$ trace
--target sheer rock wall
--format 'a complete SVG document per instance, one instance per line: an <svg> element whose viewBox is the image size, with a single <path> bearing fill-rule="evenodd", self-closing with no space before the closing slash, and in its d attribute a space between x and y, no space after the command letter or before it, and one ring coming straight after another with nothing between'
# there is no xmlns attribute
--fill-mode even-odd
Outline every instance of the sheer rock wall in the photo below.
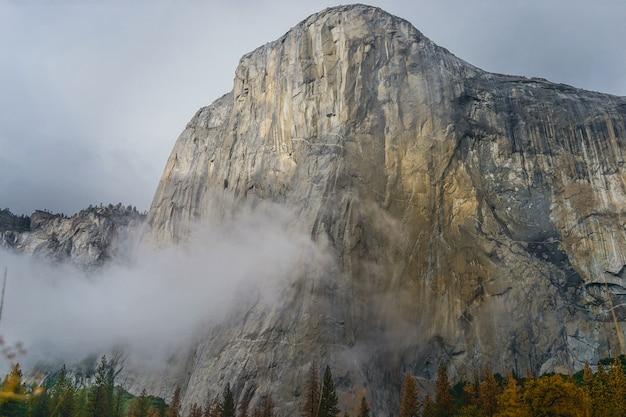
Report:
<svg viewBox="0 0 626 417"><path fill-rule="evenodd" d="M188 239L196 224L220 220L244 202L260 205L267 201L284 205L295 213L291 228L308 234L334 256L337 264L323 271L294 271L293 286L286 288L280 305L247 304L200 342L188 365L185 401L203 403L208 388L217 394L229 381L237 394L273 392L276 402L291 411L298 410L311 358L332 366L342 393L365 386L377 412L393 414L402 373L408 371L424 379L434 378L439 361L447 362L451 377L467 376L487 363L497 373L511 368L519 372L576 371L586 362L621 351L626 295L625 179L626 98L591 92L543 80L489 73L468 64L430 41L409 23L377 9L360 5L331 8L310 17L281 37L243 57L236 71L233 90L196 114L176 142L155 195L148 219L154 240L163 246Z"/></svg>
<svg viewBox="0 0 626 417"><path fill-rule="evenodd" d="M129 261L133 247L138 241L138 236L145 220L145 214L120 206L91 207L83 210L69 217L44 211L36 211L29 217L22 216L26 222L18 228L14 224L0 225L0 247L20 253L28 254L43 260L56 262L67 261L79 267L90 269L98 268L112 259Z"/></svg>

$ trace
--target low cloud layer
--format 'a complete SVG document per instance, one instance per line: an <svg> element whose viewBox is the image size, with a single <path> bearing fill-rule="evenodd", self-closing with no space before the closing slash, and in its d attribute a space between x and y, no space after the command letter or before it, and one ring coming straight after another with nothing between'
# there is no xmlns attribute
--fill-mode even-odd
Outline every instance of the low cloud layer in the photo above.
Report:
<svg viewBox="0 0 626 417"><path fill-rule="evenodd" d="M313 244L308 236L294 232L287 225L289 217L284 211L274 209L260 213L251 211L241 212L228 221L202 230L191 243L165 249L140 248L132 265L111 265L95 273L88 274L70 265L51 266L28 256L0 252L0 266L7 268L8 276L0 333L8 344L22 343L27 352L19 361L31 365L41 360L72 363L89 355L99 355L113 348L122 347L128 352L159 361L171 351L188 344L202 329L223 319L233 306L237 306L251 297L260 298L267 302L280 302L280 289L303 268L316 267L329 262L323 251Z"/></svg>

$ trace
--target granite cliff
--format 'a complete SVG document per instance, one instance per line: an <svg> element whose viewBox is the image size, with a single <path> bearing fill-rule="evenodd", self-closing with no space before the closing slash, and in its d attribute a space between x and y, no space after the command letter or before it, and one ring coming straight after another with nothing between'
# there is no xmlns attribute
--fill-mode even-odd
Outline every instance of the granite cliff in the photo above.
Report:
<svg viewBox="0 0 626 417"><path fill-rule="evenodd" d="M569 372L601 357L623 351L623 328L626 317L626 233L624 227L625 190L626 98L587 91L541 79L489 73L471 65L430 41L409 23L373 7L359 5L330 8L304 20L279 39L243 56L236 71L233 90L196 114L176 142L155 195L148 219L154 240L165 246L188 239L197 225L228 216L242 203L260 206L269 201L289 207L295 215L290 227L306 233L334 256L337 264L321 272L296 271L278 306L247 306L199 343L187 372L185 402L202 402L208 386L214 393L228 380L237 393L273 391L278 403L296 411L311 359L332 365L341 389L365 386L377 411L388 413L398 394L386 389L400 383L401 372L408 371L426 380L434 377L438 362L447 363L451 377L466 376L486 364L496 371Z"/></svg>
<svg viewBox="0 0 626 417"><path fill-rule="evenodd" d="M196 113L176 142L148 213L149 240L163 247L193 241L202 227L234 219L242 209L284 215L285 232L305 236L323 255L320 262L304 262L288 272L287 284L271 298L246 297L222 323L203 334L188 356L181 351L161 379L128 365L125 380L130 386L169 397L176 384L183 387L185 405L204 402L208 391L218 394L229 381L237 399L272 393L282 415L297 414L311 361L331 365L341 396L365 389L377 415L395 414L403 372L410 372L425 382L435 377L438 363L445 363L452 378L468 376L486 364L495 371L570 372L580 369L583 363L624 351L623 335L626 318L626 232L624 225L626 194L626 98L587 91L541 79L489 73L471 65L430 41L409 23L374 7L356 5L330 8L307 18L279 39L243 56L237 69L232 91ZM80 222L36 212L27 231L2 231L2 245L51 257L70 257L78 265L93 266L120 252L117 222L87 211Z"/></svg>
<svg viewBox="0 0 626 417"><path fill-rule="evenodd" d="M87 208L69 217L62 214L56 214L46 211L37 210L30 216L18 216L5 209L0 214L0 247L20 253L28 254L43 260L55 262L68 261L79 267L89 269L98 268L111 259L130 261L133 245L137 243L137 237L145 219L145 215L130 207L124 207L120 204Z"/></svg>

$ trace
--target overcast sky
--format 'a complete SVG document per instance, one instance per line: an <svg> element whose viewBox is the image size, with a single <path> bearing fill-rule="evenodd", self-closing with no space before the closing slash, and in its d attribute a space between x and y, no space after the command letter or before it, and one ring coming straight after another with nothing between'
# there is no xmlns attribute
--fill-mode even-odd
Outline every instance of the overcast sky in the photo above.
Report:
<svg viewBox="0 0 626 417"><path fill-rule="evenodd" d="M0 208L8 207L18 213L30 214L36 208L71 214L91 204L121 202L147 211L173 143L196 111L231 90L236 66L241 55L277 38L310 14L339 3L317 0L233 0L227 1L171 0L0 0ZM429 38L468 62L489 71L539 77L587 89L626 96L626 0L390 0L369 2L411 22Z"/></svg>

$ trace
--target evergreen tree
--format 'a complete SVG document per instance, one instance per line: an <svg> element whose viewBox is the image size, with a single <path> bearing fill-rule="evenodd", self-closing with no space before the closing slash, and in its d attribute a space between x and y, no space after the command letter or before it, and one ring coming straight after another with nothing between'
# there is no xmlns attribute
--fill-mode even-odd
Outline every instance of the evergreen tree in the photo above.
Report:
<svg viewBox="0 0 626 417"><path fill-rule="evenodd" d="M414 377L408 373L407 373L404 380L402 389L400 411L400 417L419 417L419 408L420 406L416 382Z"/></svg>
<svg viewBox="0 0 626 417"><path fill-rule="evenodd" d="M114 380L115 374L112 363L107 361L106 356L103 356L96 370L95 384L91 389L89 393L88 406L90 417L110 417L115 416L114 397Z"/></svg>
<svg viewBox="0 0 626 417"><path fill-rule="evenodd" d="M426 394L424 398L422 417L436 417L436 411L435 404L432 398L429 394Z"/></svg>
<svg viewBox="0 0 626 417"><path fill-rule="evenodd" d="M307 383L305 395L305 403L302 410L302 417L317 417L318 413L320 398L320 388L317 364L315 360L313 360L309 370L309 377Z"/></svg>
<svg viewBox="0 0 626 417"><path fill-rule="evenodd" d="M41 385L34 387L32 394L29 399L29 417L50 417L50 408L51 404L50 397L50 385L51 384L47 383L42 386Z"/></svg>
<svg viewBox="0 0 626 417"><path fill-rule="evenodd" d="M124 392L122 388L118 387L113 389L113 397L112 402L113 406L112 417L124 417Z"/></svg>
<svg viewBox="0 0 626 417"><path fill-rule="evenodd" d="M154 417L167 417L169 411L168 407L166 403L162 402L155 411L155 413Z"/></svg>
<svg viewBox="0 0 626 417"><path fill-rule="evenodd" d="M338 400L330 367L327 366L324 373L322 385L322 388L318 413L318 417L336 417L340 410L337 408Z"/></svg>
<svg viewBox="0 0 626 417"><path fill-rule="evenodd" d="M498 396L500 393L500 388L491 370L486 366L484 370L483 378L479 385L478 402L478 406L487 417L493 417L498 410Z"/></svg>
<svg viewBox="0 0 626 417"><path fill-rule="evenodd" d="M180 387L177 387L174 392L170 405L168 413L168 417L181 417L180 413L181 411L181 391Z"/></svg>
<svg viewBox="0 0 626 417"><path fill-rule="evenodd" d="M435 383L435 412L437 417L445 417L452 416L454 409L454 399L451 390L451 386L447 374L446 366L441 363L438 368L437 379Z"/></svg>
<svg viewBox="0 0 626 417"><path fill-rule="evenodd" d="M51 404L51 408L50 417L73 417L76 409L76 399L75 401L76 390L75 385L68 375L66 369L65 365L63 365L56 379L54 384L50 390Z"/></svg>
<svg viewBox="0 0 626 417"><path fill-rule="evenodd" d="M75 401L75 409L74 416L79 417L89 417L88 407L89 403L89 395L88 390L77 390L75 396L74 395Z"/></svg>
<svg viewBox="0 0 626 417"><path fill-rule="evenodd" d="M220 417L235 417L236 413L236 409L234 400L232 392L230 387L230 383L227 383L225 388L223 392L221 405L220 410Z"/></svg>

